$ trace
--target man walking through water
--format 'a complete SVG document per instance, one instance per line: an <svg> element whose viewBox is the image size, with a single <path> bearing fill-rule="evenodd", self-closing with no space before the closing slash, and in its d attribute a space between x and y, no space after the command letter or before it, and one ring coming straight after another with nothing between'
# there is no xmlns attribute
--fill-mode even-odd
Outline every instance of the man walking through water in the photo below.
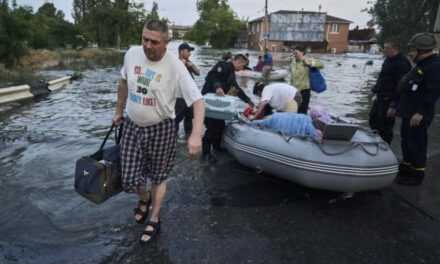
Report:
<svg viewBox="0 0 440 264"><path fill-rule="evenodd" d="M168 37L168 27L166 23L158 20L146 21L142 34L142 46L130 48L125 55L119 84L116 111L113 121L117 125L125 122L121 142L121 155L122 183L125 191L137 193L139 197L138 205L135 210L135 221L142 224L147 220L146 226L140 239L142 243L150 242L156 237L160 229L160 209L166 193L166 180L174 162L176 152L175 105L177 97L182 97L188 105L192 105L194 110L193 129L187 143L190 156L195 156L200 152L204 115L204 103L200 92L184 65L179 59L167 51ZM152 186L151 191L147 191L147 180L151 180ZM124 120L123 114L125 108L128 117Z"/></svg>
<svg viewBox="0 0 440 264"><path fill-rule="evenodd" d="M396 109L395 101L398 94L397 90L397 86L402 77L411 70L411 65L409 61L400 51L399 44L395 41L390 40L385 42L384 47L384 54L386 58L382 66L382 68L375 86L373 87L372 91L376 96L371 109L369 117L369 123L371 128L377 130L382 139L390 145L393 138L393 130L395 121Z"/></svg>

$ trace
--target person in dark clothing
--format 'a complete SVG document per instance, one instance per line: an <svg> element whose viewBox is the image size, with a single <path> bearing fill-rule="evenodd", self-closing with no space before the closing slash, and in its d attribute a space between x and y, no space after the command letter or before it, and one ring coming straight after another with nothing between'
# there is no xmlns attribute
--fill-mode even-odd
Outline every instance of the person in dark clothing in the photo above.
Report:
<svg viewBox="0 0 440 264"><path fill-rule="evenodd" d="M232 57L232 53L231 52L227 52L222 55L222 60L226 62L227 62L231 61Z"/></svg>
<svg viewBox="0 0 440 264"><path fill-rule="evenodd" d="M227 94L233 95L237 94L240 99L252 106L254 105L250 99L240 87L236 81L235 72L242 70L248 61L244 55L238 53L231 62L219 61L208 73L202 91L202 95L209 93L214 93L221 97ZM209 118L205 118L205 122L206 130L203 139L203 158L214 162L216 161L215 156L211 148L215 151L221 151L220 145L225 124L224 120L221 120Z"/></svg>
<svg viewBox="0 0 440 264"><path fill-rule="evenodd" d="M183 98L177 98L175 106L176 117L175 119L176 125L176 129L178 132L180 122L183 120L184 124L185 137L188 137L191 133L192 128L192 124L193 114L192 116L193 109L187 106ZM179 54L179 58L184 64L193 78L194 80L194 75L199 76L200 72L198 68L190 61L191 52L195 49L185 42L181 44L178 48Z"/></svg>
<svg viewBox="0 0 440 264"><path fill-rule="evenodd" d="M262 72L262 71L264 64L263 58L260 54L260 56L258 56L258 60L257 64L254 68L254 71L261 72Z"/></svg>
<svg viewBox="0 0 440 264"><path fill-rule="evenodd" d="M435 37L429 33L418 33L410 41L410 46L412 46L418 51L415 60L416 64L410 72L404 76L402 80L399 84L400 98L398 98L398 113L402 119L401 132L401 143L403 159L399 167L399 173L397 179L397 183L405 185L421 185L425 176L425 170L427 159L428 129L434 117L435 111L435 105L440 95L440 56L433 53L436 43Z"/></svg>
<svg viewBox="0 0 440 264"><path fill-rule="evenodd" d="M250 57L249 53L246 53L245 56L247 60L247 62L243 69L243 70L247 70L252 71L252 68L249 67L249 63L250 63L249 59Z"/></svg>
<svg viewBox="0 0 440 264"><path fill-rule="evenodd" d="M397 91L397 86L402 77L411 70L411 65L409 61L400 51L400 47L396 41L387 41L384 45L384 54L386 58L382 66L382 68L375 86L373 87L372 92L377 96L373 103L369 116L369 123L371 128L377 130L382 139L389 144L391 144L393 137L393 131L395 120L396 106L391 102L396 101Z"/></svg>
<svg viewBox="0 0 440 264"><path fill-rule="evenodd" d="M271 72L273 68L273 59L272 55L267 48L265 48L263 58L263 64L262 73L263 79L267 82L268 82L270 75Z"/></svg>

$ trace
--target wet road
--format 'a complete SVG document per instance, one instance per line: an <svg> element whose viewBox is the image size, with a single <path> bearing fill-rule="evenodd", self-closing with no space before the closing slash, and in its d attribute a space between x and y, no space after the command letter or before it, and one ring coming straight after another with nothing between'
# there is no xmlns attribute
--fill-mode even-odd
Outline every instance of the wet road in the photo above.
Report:
<svg viewBox="0 0 440 264"><path fill-rule="evenodd" d="M170 184L170 195L166 202L163 221L163 231L157 241L148 247L141 246L136 242L143 227L134 227L126 228L129 234L111 257L102 263L208 263L438 263L440 252L438 245L440 235L439 224L420 214L413 208L404 202L390 190L380 192L359 194L350 200L328 203L335 197L334 193L306 189L290 183L263 175L258 175L242 167L226 156L216 168L186 169L199 167L196 162L187 162L176 173Z"/></svg>
<svg viewBox="0 0 440 264"><path fill-rule="evenodd" d="M73 83L71 87L52 94L45 98L10 109L0 114L0 264L21 263L440 263L440 227L438 222L431 219L410 205L391 189L386 189L381 192L359 194L349 201L328 202L338 194L307 189L264 175L260 175L241 166L225 154L215 167L186 159L183 144L179 147L178 164L173 171L169 186L169 192L162 213L163 231L157 241L144 248L137 243L142 227L134 223L131 212L137 198L123 193L99 206L93 205L76 194L73 189L74 162L78 157L95 152L111 120L115 103L119 67L84 71L84 80ZM380 60L375 60L374 67L364 67L366 59L352 57L324 55L320 57L326 65L324 73L329 83L329 91L325 94L313 97L313 101L331 107L333 113L357 122L365 122L368 106L368 84L374 80L374 73L380 68ZM204 76L221 52L197 49L193 59L200 67ZM69 72L45 72L50 75L62 75ZM255 53L250 52L252 57L251 65L255 63ZM177 43L171 43L171 49L176 51ZM197 81L201 85L204 77L199 77Z"/></svg>

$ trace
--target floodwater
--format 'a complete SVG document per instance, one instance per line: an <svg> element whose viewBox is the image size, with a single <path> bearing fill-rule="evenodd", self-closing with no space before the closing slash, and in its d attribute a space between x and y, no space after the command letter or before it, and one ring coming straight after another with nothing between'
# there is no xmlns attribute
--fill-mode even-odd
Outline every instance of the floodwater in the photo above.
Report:
<svg viewBox="0 0 440 264"><path fill-rule="evenodd" d="M122 194L97 207L76 194L73 188L73 178L75 159L93 153L98 147L110 124L116 102L116 90L120 66L115 67L90 69L83 72L84 78L75 82L69 87L27 104L13 104L0 114L0 205L0 263L91 263L118 262L130 251L137 238L127 238L127 233L138 234L139 229L133 224L132 209L136 200L133 196ZM317 55L325 64L324 74L328 83L328 92L313 96L312 102L327 107L333 114L361 124L366 121L369 104L369 90L381 65L381 56L341 55ZM223 196L221 189L228 189L226 180L215 179L222 188L204 192L204 188L209 185L207 179L197 179L201 174L210 173L211 169L199 165L197 161L186 161L182 145L178 157L179 164L172 173L171 190L165 205L165 214L170 217L184 217L190 223L193 217L207 219L211 206L224 207L234 202L234 198ZM290 192L286 186L260 179L255 185L238 186L234 193L243 199L244 194L249 196L244 199L247 209L257 204L265 206L284 201L283 195ZM201 256L208 264L211 256L186 253L183 259L176 258L177 252L186 250L184 241L170 233L164 237L179 240L169 247L161 245L142 258L144 262L155 257L163 263L197 260ZM223 52L198 47L193 54L193 60L201 69L201 76L196 78L199 88L203 83L203 78ZM253 173L233 162L230 170L238 176L245 175L251 181ZM169 228L179 234L189 224L181 218L180 222L169 221ZM268 188L276 195L271 198L251 198L255 190L261 194ZM210 241L210 235L217 240L223 236L211 230L198 238ZM41 73L50 76L63 76L71 71L48 71ZM242 50L251 54L251 66L256 64L257 52ZM192 231L201 234L208 223L203 223L200 229L192 227ZM169 48L176 53L179 43L171 42ZM233 227L229 234L233 239L236 234ZM373 66L366 66L367 60L373 60ZM245 221L243 216L238 218L236 222ZM366 236L370 227L364 225ZM175 215L178 210L183 211L182 215ZM286 64L280 64L279 68L286 68ZM221 259L228 260L227 253ZM227 215L223 214L220 218L227 219ZM189 190L183 189L187 185Z"/></svg>

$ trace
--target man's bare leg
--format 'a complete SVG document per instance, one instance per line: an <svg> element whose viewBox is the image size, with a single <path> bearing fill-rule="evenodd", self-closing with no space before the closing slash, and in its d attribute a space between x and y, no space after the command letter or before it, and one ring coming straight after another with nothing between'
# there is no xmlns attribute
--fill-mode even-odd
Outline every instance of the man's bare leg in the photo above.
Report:
<svg viewBox="0 0 440 264"><path fill-rule="evenodd" d="M138 197L139 195L139 200L143 201L147 203L148 203L149 199L151 199L150 194L150 192L147 192L146 187L147 186L141 186L143 187L138 187L137 191ZM148 209L146 205L139 205L139 209L143 212L146 213ZM137 222L138 221L142 219L144 217L140 214L135 214L135 218Z"/></svg>
<svg viewBox="0 0 440 264"><path fill-rule="evenodd" d="M153 183L152 190L152 209L149 214L150 214L148 220L154 222L159 222L159 218L161 206L166 193L166 182L162 182L162 183L157 185ZM146 241L150 240L150 236L144 234L141 238L141 240ZM148 231L153 231L153 227L151 226L147 226L145 230Z"/></svg>

